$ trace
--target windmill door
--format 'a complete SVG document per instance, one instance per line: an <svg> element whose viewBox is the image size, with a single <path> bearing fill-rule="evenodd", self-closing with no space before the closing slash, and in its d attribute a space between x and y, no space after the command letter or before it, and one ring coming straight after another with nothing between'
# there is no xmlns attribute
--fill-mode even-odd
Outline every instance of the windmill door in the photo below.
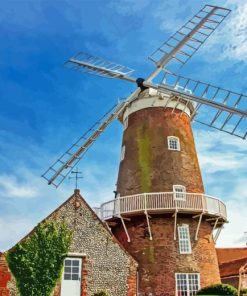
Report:
<svg viewBox="0 0 247 296"><path fill-rule="evenodd" d="M61 296L80 296L81 294L81 279L82 259L80 258L71 258L69 257L64 260L64 270L62 278L61 292Z"/></svg>

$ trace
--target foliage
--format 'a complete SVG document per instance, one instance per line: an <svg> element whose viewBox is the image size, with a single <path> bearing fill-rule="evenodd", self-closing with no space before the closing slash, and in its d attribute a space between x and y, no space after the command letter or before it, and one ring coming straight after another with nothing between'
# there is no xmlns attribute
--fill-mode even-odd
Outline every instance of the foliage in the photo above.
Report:
<svg viewBox="0 0 247 296"><path fill-rule="evenodd" d="M247 288L243 288L245 289L241 289L240 292L240 296L242 296L246 294L247 296Z"/></svg>
<svg viewBox="0 0 247 296"><path fill-rule="evenodd" d="M108 293L104 291L101 291L96 293L92 296L109 296L109 294Z"/></svg>
<svg viewBox="0 0 247 296"><path fill-rule="evenodd" d="M226 295L237 296L237 289L230 285L224 284L217 284L209 286L203 288L197 292L197 295Z"/></svg>
<svg viewBox="0 0 247 296"><path fill-rule="evenodd" d="M16 245L14 249L10 250L7 255L7 260L11 271L16 278L17 286L21 296L49 296L55 287L57 280L61 277L63 265L63 261L68 251L72 238L72 234L66 224L52 221L53 222L47 222L40 224L36 227L31 235Z"/></svg>

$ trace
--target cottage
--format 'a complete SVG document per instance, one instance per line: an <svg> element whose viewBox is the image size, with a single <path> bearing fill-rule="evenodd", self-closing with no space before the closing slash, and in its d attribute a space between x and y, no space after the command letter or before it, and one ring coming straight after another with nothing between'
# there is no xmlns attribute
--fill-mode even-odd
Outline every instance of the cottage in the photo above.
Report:
<svg viewBox="0 0 247 296"><path fill-rule="evenodd" d="M136 277L137 263L122 247L108 229L101 221L80 194L77 188L73 195L58 208L46 218L42 222L49 220L65 221L73 232L73 237L67 258L63 262L68 267L64 270L61 281L57 286L54 292L54 296L91 296L98 291L105 290L112 296L136 296ZM0 296L15 296L19 295L15 284L15 280L8 268L5 258L5 254L0 254Z"/></svg>

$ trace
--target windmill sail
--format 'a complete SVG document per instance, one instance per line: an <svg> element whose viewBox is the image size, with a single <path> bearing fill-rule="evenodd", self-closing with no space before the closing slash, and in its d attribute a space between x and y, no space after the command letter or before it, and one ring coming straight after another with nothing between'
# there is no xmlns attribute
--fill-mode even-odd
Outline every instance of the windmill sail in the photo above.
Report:
<svg viewBox="0 0 247 296"><path fill-rule="evenodd" d="M65 64L66 67L82 72L99 76L110 78L116 78L129 80L125 78L128 77L134 72L134 70L122 65L117 64L113 62L97 57L91 55L86 53L79 53L74 57L70 58Z"/></svg>
<svg viewBox="0 0 247 296"><path fill-rule="evenodd" d="M119 114L126 105L126 101L123 101L113 107L101 118L84 134L54 163L54 164L41 176L47 180L49 185L52 184L56 187L58 187L68 175L85 154L88 149L94 142L102 133L106 128Z"/></svg>
<svg viewBox="0 0 247 296"><path fill-rule="evenodd" d="M173 35L166 41L156 50L148 58L155 63L158 68L162 68L166 66L169 70L169 66L173 66L174 63L180 67L184 65L197 51L208 38L216 29L220 25L230 12L231 10L220 7L208 5L205 5L197 14L184 25Z"/></svg>
<svg viewBox="0 0 247 296"><path fill-rule="evenodd" d="M215 86L188 78L169 73L166 72L163 82L158 88L161 92L165 92L169 91L175 94L181 94L186 99L196 103L194 114L192 114L192 118L196 121L203 124L242 138L245 139L247 135L246 133L247 129L247 96L239 93L234 92ZM200 113L198 112L200 108Z"/></svg>

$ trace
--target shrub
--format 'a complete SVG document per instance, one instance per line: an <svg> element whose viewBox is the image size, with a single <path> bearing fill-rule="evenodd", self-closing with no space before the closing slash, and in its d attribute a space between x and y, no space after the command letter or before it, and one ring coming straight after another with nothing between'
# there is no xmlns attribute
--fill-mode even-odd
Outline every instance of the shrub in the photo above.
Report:
<svg viewBox="0 0 247 296"><path fill-rule="evenodd" d="M203 288L197 292L197 295L226 295L237 296L238 294L237 289L230 285L224 284L216 284L214 285L208 286Z"/></svg>
<svg viewBox="0 0 247 296"><path fill-rule="evenodd" d="M109 294L108 293L104 291L101 291L96 293L92 296L109 296Z"/></svg>
<svg viewBox="0 0 247 296"><path fill-rule="evenodd" d="M71 242L72 234L65 223L52 222L47 222L40 224L36 227L31 235L19 243L11 250L7 254L7 259L9 267L15 277L17 284L17 286L21 296L28 296L32 295L39 296L49 296L53 290L62 273L63 263L64 258L66 255Z"/></svg>
<svg viewBox="0 0 247 296"><path fill-rule="evenodd" d="M246 294L247 296L247 288L243 288L245 289L241 289L240 294L240 296L242 296Z"/></svg>

